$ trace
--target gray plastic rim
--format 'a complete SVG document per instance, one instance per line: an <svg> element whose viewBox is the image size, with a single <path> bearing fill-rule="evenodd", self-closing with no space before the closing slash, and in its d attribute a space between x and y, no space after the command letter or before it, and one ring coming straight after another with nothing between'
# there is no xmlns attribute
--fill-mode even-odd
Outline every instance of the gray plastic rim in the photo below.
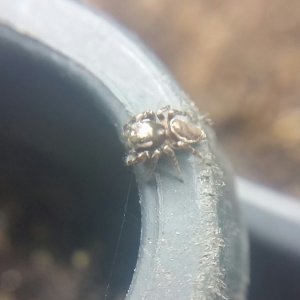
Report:
<svg viewBox="0 0 300 300"><path fill-rule="evenodd" d="M168 162L163 161L155 175L155 180L148 182L140 180L139 169L135 170L139 188L142 219L141 241L136 269L126 299L208 299L245 299L248 277L247 239L234 193L231 174L216 144L213 131L199 120L199 124L205 128L209 139L198 147L205 157L203 161L184 153L178 156L182 172L184 183L177 181ZM73 2L58 0L0 0L0 23L20 34L36 41L34 48L41 44L49 49L49 54L54 61L58 56L63 58L69 66L79 67L83 80L92 86L96 82L99 93L108 95L99 106L105 106L120 135L122 126L131 115L149 109L155 110L169 104L179 109L188 110L198 113L195 107L178 87L168 73L136 39L105 16L99 15Z"/></svg>

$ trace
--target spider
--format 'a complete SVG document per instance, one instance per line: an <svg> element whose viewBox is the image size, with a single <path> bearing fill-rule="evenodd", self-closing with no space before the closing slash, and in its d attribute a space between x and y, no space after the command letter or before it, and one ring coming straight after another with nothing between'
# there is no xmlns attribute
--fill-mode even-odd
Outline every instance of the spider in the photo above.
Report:
<svg viewBox="0 0 300 300"><path fill-rule="evenodd" d="M159 160L162 155L170 157L172 164L178 175L182 173L181 172L178 161L175 154L175 150L183 150L188 151L202 159L201 155L193 146L206 139L206 135L202 129L198 127L193 123L190 115L186 112L174 109L169 106L165 106L156 112L152 111L146 111L133 116L123 128L123 133L129 152L124 163L129 166L144 163L150 164L151 170L154 171Z"/></svg>

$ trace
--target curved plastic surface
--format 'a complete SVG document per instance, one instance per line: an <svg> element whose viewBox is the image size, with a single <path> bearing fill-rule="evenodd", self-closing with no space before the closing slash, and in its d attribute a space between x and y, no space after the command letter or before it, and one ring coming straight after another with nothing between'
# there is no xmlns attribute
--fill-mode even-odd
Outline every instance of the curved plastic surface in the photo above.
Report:
<svg viewBox="0 0 300 300"><path fill-rule="evenodd" d="M245 299L245 295L248 278L247 242L240 218L239 209L234 195L232 181L216 145L213 132L204 124L198 123L204 127L209 137L208 141L201 144L198 148L206 159L202 161L185 153L178 155L184 183L177 180L168 161L161 160L153 181L147 182L138 179L140 170L136 170L140 196L142 219L141 242L136 270L126 299L141 299ZM82 66L82 80L100 90L108 89L113 97L108 94L100 104L112 120L120 135L122 126L130 116L147 109L155 110L168 104L179 109L197 111L160 64L127 33L105 17L97 15L75 3L61 0L22 0L18 1L0 0L0 23L24 36L33 39L32 46L39 47L39 43L49 47L49 54L54 61L58 55L64 56L67 64Z"/></svg>

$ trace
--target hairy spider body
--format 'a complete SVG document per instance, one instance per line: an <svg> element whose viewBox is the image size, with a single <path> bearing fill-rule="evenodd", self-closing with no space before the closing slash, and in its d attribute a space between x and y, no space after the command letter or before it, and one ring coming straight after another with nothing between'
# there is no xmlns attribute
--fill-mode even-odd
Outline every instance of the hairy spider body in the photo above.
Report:
<svg viewBox="0 0 300 300"><path fill-rule="evenodd" d="M158 161L162 155L166 155L171 158L174 167L178 174L181 172L179 166L174 150L184 150L189 151L193 154L201 158L201 155L193 146L206 138L204 131L193 123L191 117L185 112L173 109L169 106L166 106L156 112L151 111L147 111L136 115L131 118L128 123L124 125L123 132L126 143L129 148L129 152L126 158L126 163L128 166L146 162L150 164L150 167L154 170Z"/></svg>
<svg viewBox="0 0 300 300"><path fill-rule="evenodd" d="M129 147L138 150L157 148L164 142L165 138L165 130L164 126L153 121L145 119L132 124L130 130L131 130L130 134L127 139Z"/></svg>
<svg viewBox="0 0 300 300"><path fill-rule="evenodd" d="M170 123L170 130L175 137L179 140L189 144L194 144L199 142L204 136L203 137L203 132L200 128L193 126L190 124L180 119L172 119Z"/></svg>

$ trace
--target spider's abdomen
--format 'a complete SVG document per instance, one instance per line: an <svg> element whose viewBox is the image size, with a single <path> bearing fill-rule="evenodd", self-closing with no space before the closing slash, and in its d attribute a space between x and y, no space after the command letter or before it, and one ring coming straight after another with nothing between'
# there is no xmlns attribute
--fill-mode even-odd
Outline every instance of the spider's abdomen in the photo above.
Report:
<svg viewBox="0 0 300 300"><path fill-rule="evenodd" d="M196 143L203 139L205 139L206 136L203 130L191 123L190 123L178 118L171 120L170 124L170 128L171 132L175 135L178 140L191 144Z"/></svg>

